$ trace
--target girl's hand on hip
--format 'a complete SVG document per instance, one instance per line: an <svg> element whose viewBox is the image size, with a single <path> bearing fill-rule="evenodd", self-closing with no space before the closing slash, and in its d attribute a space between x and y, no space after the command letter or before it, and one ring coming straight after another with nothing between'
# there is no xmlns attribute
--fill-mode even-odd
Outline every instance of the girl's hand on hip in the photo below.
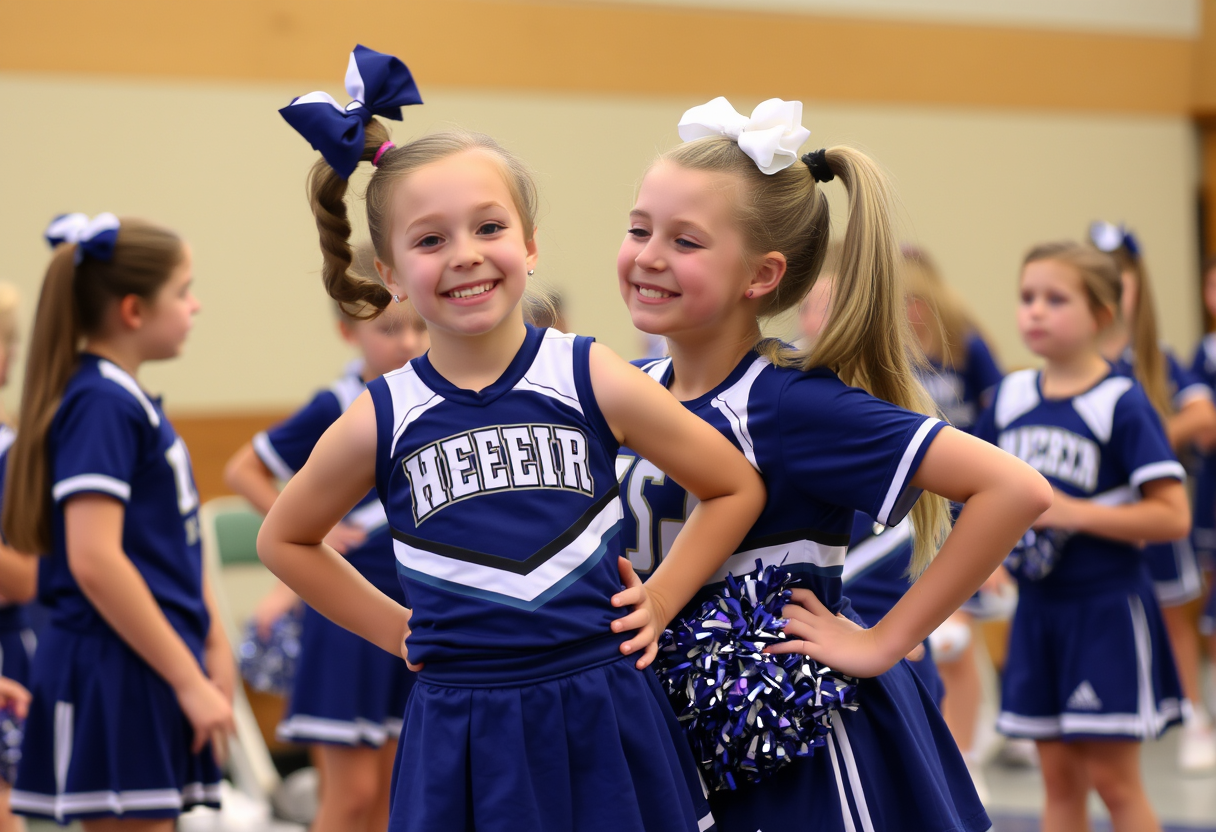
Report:
<svg viewBox="0 0 1216 832"><path fill-rule="evenodd" d="M638 630L633 637L621 644L620 649L623 654L641 653L636 663L637 669L644 669L652 663L658 652L658 638L662 631L661 620L655 602L627 558L620 557L617 562L625 589L611 598L612 604L617 607L632 606L633 610L626 615L613 621L611 625L612 631L618 633L630 630Z"/></svg>

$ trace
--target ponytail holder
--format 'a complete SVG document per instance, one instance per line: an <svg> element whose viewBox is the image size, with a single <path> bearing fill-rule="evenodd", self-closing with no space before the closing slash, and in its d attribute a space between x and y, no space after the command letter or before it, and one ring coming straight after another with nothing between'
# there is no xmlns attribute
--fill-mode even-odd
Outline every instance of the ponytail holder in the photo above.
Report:
<svg viewBox="0 0 1216 832"><path fill-rule="evenodd" d="M819 183L825 183L833 180L835 176L826 159L826 148L802 155L801 160L808 168L814 180Z"/></svg>
<svg viewBox="0 0 1216 832"><path fill-rule="evenodd" d="M317 149L339 176L347 180L357 167L364 151L366 126L375 115L399 121L403 118L400 107L423 103L408 67L395 57L357 45L350 55L344 86L353 100L344 108L325 92L317 91L293 99L290 105L279 110L284 119Z"/></svg>
<svg viewBox="0 0 1216 832"><path fill-rule="evenodd" d="M1132 258L1138 258L1140 254L1140 247L1137 239L1123 224L1115 225L1109 222L1099 220L1090 224L1089 235L1091 243L1100 250L1107 253L1113 253L1122 247Z"/></svg>
<svg viewBox="0 0 1216 832"><path fill-rule="evenodd" d="M44 232L44 237L53 249L62 244L76 244L74 263L78 266L86 255L99 261L108 262L112 260L120 226L119 220L114 214L107 212L90 219L85 213L62 214L55 217Z"/></svg>
<svg viewBox="0 0 1216 832"><path fill-rule="evenodd" d="M690 109L683 114L678 126L679 135L686 142L701 138L719 136L730 138L755 162L763 174L772 175L792 165L798 159L797 151L810 135L810 131L801 126L802 104L796 100L788 102L775 98L764 101L754 109L750 119L735 111L725 97L718 97L707 103Z"/></svg>
<svg viewBox="0 0 1216 832"><path fill-rule="evenodd" d="M372 163L377 168L383 155L390 149L394 148L395 144L390 140L381 144L373 157Z"/></svg>

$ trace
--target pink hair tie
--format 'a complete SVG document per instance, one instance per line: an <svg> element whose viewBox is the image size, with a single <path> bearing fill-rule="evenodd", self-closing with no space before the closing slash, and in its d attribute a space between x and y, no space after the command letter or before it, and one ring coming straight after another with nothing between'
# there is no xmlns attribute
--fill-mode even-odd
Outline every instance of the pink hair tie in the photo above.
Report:
<svg viewBox="0 0 1216 832"><path fill-rule="evenodd" d="M378 166L384 153L396 145L390 140L381 144L374 156L372 162L373 166Z"/></svg>

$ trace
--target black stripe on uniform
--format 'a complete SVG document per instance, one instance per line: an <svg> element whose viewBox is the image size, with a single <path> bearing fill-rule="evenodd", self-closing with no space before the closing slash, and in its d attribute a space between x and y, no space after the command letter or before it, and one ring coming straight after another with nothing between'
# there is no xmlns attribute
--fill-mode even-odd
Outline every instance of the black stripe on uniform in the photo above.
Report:
<svg viewBox="0 0 1216 832"><path fill-rule="evenodd" d="M526 559L521 561L420 538L410 535L395 528L391 528L393 538L412 547L455 560L471 563L521 575L530 574L572 543L611 502L618 499L619 493L616 488L610 488L573 524L545 546Z"/></svg>

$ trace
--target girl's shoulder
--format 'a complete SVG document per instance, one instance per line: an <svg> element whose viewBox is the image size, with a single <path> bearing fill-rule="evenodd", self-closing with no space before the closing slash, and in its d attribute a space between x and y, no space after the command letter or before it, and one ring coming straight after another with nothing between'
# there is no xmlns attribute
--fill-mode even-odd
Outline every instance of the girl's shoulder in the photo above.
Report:
<svg viewBox="0 0 1216 832"><path fill-rule="evenodd" d="M158 403L144 391L132 376L111 361L85 353L65 389L57 415L63 416L78 410L86 412L91 420L124 417L157 430L166 419Z"/></svg>

